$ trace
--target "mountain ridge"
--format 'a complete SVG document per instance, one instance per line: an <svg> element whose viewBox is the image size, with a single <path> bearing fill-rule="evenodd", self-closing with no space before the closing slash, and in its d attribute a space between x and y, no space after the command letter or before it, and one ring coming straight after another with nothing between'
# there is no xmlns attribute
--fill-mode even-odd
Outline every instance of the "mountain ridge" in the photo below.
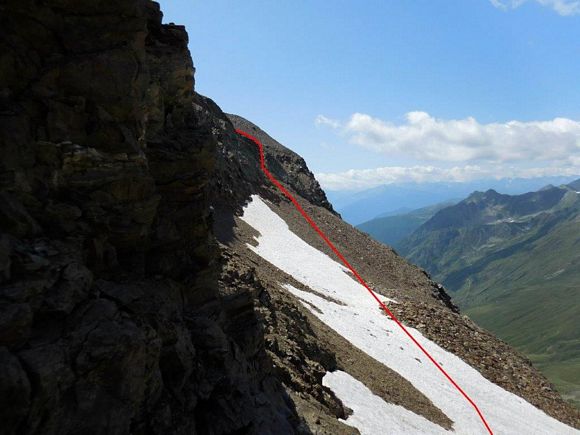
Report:
<svg viewBox="0 0 580 435"><path fill-rule="evenodd" d="M375 218L384 213L404 207L416 209L459 198L464 198L474 191L493 188L506 194L516 195L539 189L547 184L559 185L571 182L575 177L545 177L534 179L485 179L466 182L450 182L398 183L381 186L351 194L341 191L337 192L331 191L327 192L337 211L351 224L357 225Z"/></svg>
<svg viewBox="0 0 580 435"><path fill-rule="evenodd" d="M476 192L457 205L439 212L399 245L402 253L428 270L451 289L453 297L465 311L485 327L493 331L528 354L571 399L578 400L578 357L570 347L580 335L574 320L577 316L577 292L579 251L577 245L580 217L580 197L575 190L576 181L567 185L549 188L517 196L501 195L494 191Z"/></svg>

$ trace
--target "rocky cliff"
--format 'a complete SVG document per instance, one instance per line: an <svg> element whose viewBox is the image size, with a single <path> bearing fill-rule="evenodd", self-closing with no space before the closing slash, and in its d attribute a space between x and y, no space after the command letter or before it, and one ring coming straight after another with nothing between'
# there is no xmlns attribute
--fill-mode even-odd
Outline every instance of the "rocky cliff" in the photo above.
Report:
<svg viewBox="0 0 580 435"><path fill-rule="evenodd" d="M292 190L310 202L325 208L330 211L336 214L328 200L325 193L322 189L312 173L308 168L303 158L281 144L260 128L253 123L238 115L228 114L227 116L236 129L240 129L249 133L258 138L265 148L266 160L266 164L270 172L280 181L290 186Z"/></svg>
<svg viewBox="0 0 580 435"><path fill-rule="evenodd" d="M0 163L0 432L8 434L168 434L357 433L343 422L351 412L323 382L326 373L340 369L363 381L379 398L407 409L446 430L454 421L405 377L358 348L315 316L315 311L280 285L287 282L308 292L313 290L251 250L259 233L241 218L253 195L259 195L306 242L322 253L333 255L261 173L256 145L237 136L234 126L250 130L264 141L267 164L380 294L398 299L397 314L443 347L473 365L483 376L563 421L578 425L577 417L524 358L459 315L442 286L389 249L350 227L337 216L303 160L243 118L224 114L213 101L194 92L193 65L187 49L187 34L181 26L163 24L158 4L147 0L77 2L69 0L0 1L0 146L3 158ZM493 348L502 348L502 355L487 355ZM497 358L505 358L504 366L498 367Z"/></svg>
<svg viewBox="0 0 580 435"><path fill-rule="evenodd" d="M249 297L223 299L219 289L220 255L211 233L210 196L217 190L226 202L229 196L212 175L227 165L218 153L219 139L237 141L233 128L212 102L194 93L193 66L187 47L187 34L182 26L162 25L158 4L144 0L81 2L61 0L38 1L1 1L0 6L0 149L1 224L0 259L0 432L57 434L74 433L212 433L294 431L300 421L272 371L263 346L262 334ZM232 331L244 331L244 343Z"/></svg>

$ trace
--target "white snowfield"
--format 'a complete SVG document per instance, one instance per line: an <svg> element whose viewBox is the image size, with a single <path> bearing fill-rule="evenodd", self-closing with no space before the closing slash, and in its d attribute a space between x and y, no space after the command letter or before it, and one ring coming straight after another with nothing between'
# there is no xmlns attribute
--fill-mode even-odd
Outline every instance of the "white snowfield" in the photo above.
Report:
<svg viewBox="0 0 580 435"><path fill-rule="evenodd" d="M347 373L338 370L334 372L328 372L323 379L323 385L328 387L340 398L344 405L352 410L353 414L344 422L359 429L362 434L400 434L404 433L421 434L445 434L449 433L439 426L403 407L386 402L381 398L375 395L362 383Z"/></svg>
<svg viewBox="0 0 580 435"><path fill-rule="evenodd" d="M257 247L247 245L251 250L304 285L345 304L340 305L308 292L302 291L288 284L282 286L302 300L308 302L304 304L315 316L364 352L400 374L427 397L453 421L453 430L449 431L402 407L387 403L351 376L343 372L328 373L323 381L354 412L344 423L357 428L362 434L402 434L435 433L484 434L488 433L474 409L394 322L385 316L366 289L348 275L342 265L308 244L290 230L287 224L256 194L245 209L242 219L260 233ZM521 398L488 381L477 371L453 354L446 351L424 337L416 329L408 328L413 335L456 381L478 406L495 434L580 434L580 432L554 419Z"/></svg>

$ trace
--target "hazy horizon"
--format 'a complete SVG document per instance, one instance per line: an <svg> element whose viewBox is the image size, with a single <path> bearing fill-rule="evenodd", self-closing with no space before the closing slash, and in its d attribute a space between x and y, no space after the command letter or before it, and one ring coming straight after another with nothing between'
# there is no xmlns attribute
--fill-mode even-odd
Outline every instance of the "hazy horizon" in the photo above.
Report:
<svg viewBox="0 0 580 435"><path fill-rule="evenodd" d="M452 200L461 201L475 191L485 191L492 189L502 194L517 195L539 190L550 184L557 186L570 183L580 178L578 175L573 177L543 177L527 179L518 178L512 179L484 179L461 182L423 182L395 183L376 187L360 191L339 191L325 190L329 200L341 215L343 219L352 224L357 225L373 219L381 215L404 209L410 211Z"/></svg>

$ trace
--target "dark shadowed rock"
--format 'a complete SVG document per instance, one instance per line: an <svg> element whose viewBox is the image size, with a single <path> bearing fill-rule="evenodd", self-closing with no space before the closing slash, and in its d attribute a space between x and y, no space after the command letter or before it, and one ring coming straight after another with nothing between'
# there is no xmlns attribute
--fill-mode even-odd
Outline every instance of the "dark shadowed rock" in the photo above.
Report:
<svg viewBox="0 0 580 435"><path fill-rule="evenodd" d="M162 25L159 5L147 0L80 2L61 0L38 2L13 0L0 3L0 147L3 157L0 162L0 352L1 433L93 434L212 433L294 433L301 422L279 381L272 374L249 292L222 299L220 295L218 251L211 233L210 192L218 192L225 204L234 194L236 206L250 191L251 181L237 194L222 192L215 178L220 141L247 147L215 104L194 93L193 66L187 46L187 34L182 26ZM232 162L219 166L221 177Z"/></svg>

